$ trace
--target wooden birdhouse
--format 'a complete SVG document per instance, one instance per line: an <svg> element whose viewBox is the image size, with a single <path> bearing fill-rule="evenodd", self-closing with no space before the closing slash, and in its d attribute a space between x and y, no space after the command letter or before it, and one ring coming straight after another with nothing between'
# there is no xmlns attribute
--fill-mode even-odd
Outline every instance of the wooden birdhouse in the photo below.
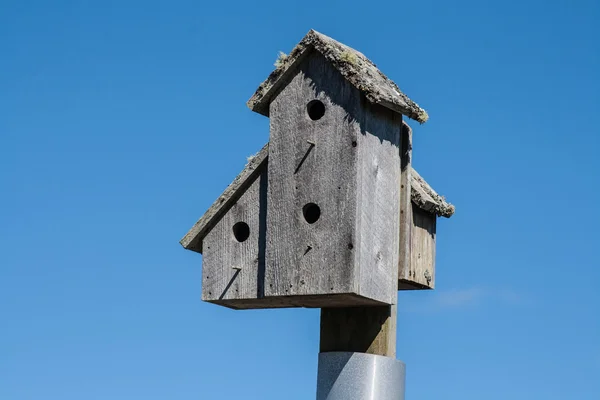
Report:
<svg viewBox="0 0 600 400"><path fill-rule="evenodd" d="M183 247L203 254L202 299L236 309L286 307L336 307L395 304L398 289L434 288L435 229L437 216L450 216L454 209L432 190L411 167L411 130L401 117L406 116L422 123L428 118L426 112L404 94L362 54L320 33L311 30L288 56L279 58L276 68L248 102L249 108L270 118L270 140L181 241Z"/></svg>

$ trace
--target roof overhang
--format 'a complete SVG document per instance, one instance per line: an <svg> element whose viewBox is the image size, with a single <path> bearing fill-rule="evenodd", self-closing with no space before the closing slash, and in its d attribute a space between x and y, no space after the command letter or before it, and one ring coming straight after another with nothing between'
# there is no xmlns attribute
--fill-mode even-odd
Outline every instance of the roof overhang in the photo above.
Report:
<svg viewBox="0 0 600 400"><path fill-rule="evenodd" d="M277 63L276 68L258 88L247 104L250 109L265 116L269 116L269 105L288 81L289 77L296 73L298 67L308 54L314 51L318 52L324 57L340 72L343 77L364 94L369 102L380 105L422 123L426 122L428 118L427 112L402 92L397 85L380 71L375 64L361 53L329 37L311 29L307 34L289 54L280 58Z"/></svg>

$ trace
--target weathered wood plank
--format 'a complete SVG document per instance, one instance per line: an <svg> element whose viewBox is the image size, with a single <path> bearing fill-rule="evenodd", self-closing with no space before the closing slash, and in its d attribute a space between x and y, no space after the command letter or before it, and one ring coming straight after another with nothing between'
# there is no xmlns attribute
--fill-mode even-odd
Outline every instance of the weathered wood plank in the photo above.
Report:
<svg viewBox="0 0 600 400"><path fill-rule="evenodd" d="M356 235L359 242L356 248L358 255L357 267L359 272L357 283L359 292L368 297L380 299L389 304L394 304L397 296L399 232L400 190L398 183L400 179L400 156L399 152L402 123L402 116L385 108L364 102L362 109L361 133L358 137L358 162L356 195L357 199Z"/></svg>
<svg viewBox="0 0 600 400"><path fill-rule="evenodd" d="M435 254L436 232L436 216L420 209L415 205L413 205L413 225L411 233L411 258L410 271L412 275L411 280L416 283L424 286L433 289L435 285Z"/></svg>
<svg viewBox="0 0 600 400"><path fill-rule="evenodd" d="M297 74L270 105L271 130L269 163L271 171L277 171L269 175L267 231L266 276L265 292L267 296L308 295L322 294L325 302L327 294L355 293L354 227L356 212L356 150L352 145L360 134L358 122L350 117L359 109L360 93L340 77L338 72L320 56L308 57ZM325 106L325 114L319 120L312 120L307 113L307 104L316 98ZM320 216L314 224L306 221L303 210L308 204L315 204L320 209Z"/></svg>
<svg viewBox="0 0 600 400"><path fill-rule="evenodd" d="M267 164L265 163L259 169L260 174L208 233L204 239L204 246L202 280L202 300L207 301L227 301L263 298L265 240L266 220Z"/></svg>
<svg viewBox="0 0 600 400"><path fill-rule="evenodd" d="M184 248L197 252L202 253L202 241L207 234L212 229L222 216L237 200L244 192L245 189L255 180L261 169L266 163L268 154L269 143L267 143L256 155L249 160L245 168L226 189L189 231L181 240L180 243Z"/></svg>
<svg viewBox="0 0 600 400"><path fill-rule="evenodd" d="M256 170L264 163L268 162L268 149L269 143L267 143L259 153L252 157L246 167L226 190L190 230L180 242L185 248L193 251L202 252L202 240L211 228L217 223L219 219L237 199L247 186L248 182L252 182L255 176ZM438 195L417 172L410 168L406 176L410 176L411 196L412 202L427 210L440 216L449 217L454 213L454 206L446 202L443 197Z"/></svg>
<svg viewBox="0 0 600 400"><path fill-rule="evenodd" d="M412 158L412 130L405 122L402 129L401 144L401 166L400 189L400 217L399 242L398 287L399 290L403 289L404 281L410 279L409 273L410 269L411 251L410 239L412 224L411 182Z"/></svg>
<svg viewBox="0 0 600 400"><path fill-rule="evenodd" d="M374 307L327 308L321 309L320 336L320 352L329 352L342 351L366 353L391 357L396 357L397 306L393 305Z"/></svg>
<svg viewBox="0 0 600 400"><path fill-rule="evenodd" d="M395 303L397 278L400 157L398 149L400 142L401 118L388 109L370 104L321 56L308 57L294 77L270 105L271 129L269 168L274 172L269 174L267 226L266 279L265 296L288 296L323 295L323 306L327 306L327 294L355 293L360 303L363 297L387 304ZM324 105L324 115L318 120L311 119L307 112L307 104L316 98ZM316 205L321 212L315 223L306 220L303 210L309 205Z"/></svg>

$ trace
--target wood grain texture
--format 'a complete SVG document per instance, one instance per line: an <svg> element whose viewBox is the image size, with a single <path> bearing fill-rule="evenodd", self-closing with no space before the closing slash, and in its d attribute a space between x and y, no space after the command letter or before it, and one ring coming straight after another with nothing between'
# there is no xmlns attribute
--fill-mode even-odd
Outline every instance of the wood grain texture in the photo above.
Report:
<svg viewBox="0 0 600 400"><path fill-rule="evenodd" d="M268 153L269 143L267 143L255 156L251 157L245 168L211 206L207 211L180 241L184 248L201 253L202 251L202 240L219 219L239 197L250 183L255 179L257 171L263 164L268 162ZM452 204L446 202L443 196L439 196L418 173L412 173L413 169L408 169L409 173L403 176L410 176L411 196L412 202L416 204L421 208L430 212L435 213L440 216L449 217L453 215L455 208ZM409 126L404 123L405 128ZM405 171L405 167L401 170Z"/></svg>
<svg viewBox="0 0 600 400"><path fill-rule="evenodd" d="M325 308L321 310L320 329L320 352L334 352L339 351L358 352L392 357L396 357L396 341L397 309L395 305L377 307Z"/></svg>
<svg viewBox="0 0 600 400"><path fill-rule="evenodd" d="M358 137L358 162L356 194L357 198L356 235L358 242L356 246L359 276L355 281L361 294L367 297L376 298L389 304L395 304L397 296L399 232L400 214L400 189L398 183L400 179L400 140L402 125L402 116L382 107L363 102L361 110L361 133Z"/></svg>
<svg viewBox="0 0 600 400"><path fill-rule="evenodd" d="M260 174L208 233L204 239L204 246L202 280L202 301L233 301L263 298L265 237L266 221L267 167L265 163L259 170ZM245 223L250 227L248 239L240 243L234 235L233 226L239 222Z"/></svg>
<svg viewBox="0 0 600 400"><path fill-rule="evenodd" d="M411 232L411 261L409 273L409 279L419 285L432 289L435 287L435 254L436 232L436 216L420 209L415 205L413 205L413 226Z"/></svg>
<svg viewBox="0 0 600 400"><path fill-rule="evenodd" d="M371 105L340 74L327 60L317 54L306 59L298 72L270 105L271 127L268 194L266 270L265 294L269 297L322 295L323 307L328 306L328 295L351 294L387 304L395 303L397 275L398 216L400 156L398 151L401 121L389 110ZM325 104L325 115L319 120L310 120L306 110L307 104L316 98ZM321 214L317 222L308 224L302 213L303 207L311 202L319 206Z"/></svg>
<svg viewBox="0 0 600 400"><path fill-rule="evenodd" d="M350 85L321 57L309 57L298 73L271 104L270 168L273 173L269 174L267 231L266 278L265 292L267 296L275 296L355 293L354 281L355 273L354 251L348 247L354 243L354 226L356 211L356 152L352 145L359 133L358 123L349 117L345 108L351 108L354 114L359 107L360 93ZM326 110L324 116L315 122L307 115L307 104L314 99L322 100ZM303 216L303 207L309 203L314 203L321 209L320 220L310 225ZM300 169L296 172L297 167L312 146L309 156L304 160ZM336 99L330 99L326 93L336 93Z"/></svg>
<svg viewBox="0 0 600 400"><path fill-rule="evenodd" d="M269 143L267 143L256 155L250 158L246 166L243 170L234 180L181 240L180 243L184 248L197 252L202 253L203 249L202 242L204 238L220 219L239 198L244 192L249 185L253 183L267 161Z"/></svg>
<svg viewBox="0 0 600 400"><path fill-rule="evenodd" d="M400 217L399 242L398 285L398 289L403 290L408 288L412 289L415 285L410 285L412 273L410 269L411 257L411 244L410 239L413 222L412 217L411 188L412 154L412 130L405 122L402 129L401 144L401 166L400 189Z"/></svg>

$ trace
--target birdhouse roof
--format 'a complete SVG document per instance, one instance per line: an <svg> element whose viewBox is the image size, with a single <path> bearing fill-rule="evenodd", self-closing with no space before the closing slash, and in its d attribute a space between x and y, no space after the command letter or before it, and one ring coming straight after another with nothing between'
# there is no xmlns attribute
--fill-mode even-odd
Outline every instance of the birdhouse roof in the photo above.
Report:
<svg viewBox="0 0 600 400"><path fill-rule="evenodd" d="M288 76L295 73L297 67L313 50L318 52L334 66L346 80L363 93L371 103L378 104L408 117L421 123L427 122L428 113L403 93L395 83L389 79L366 57L361 53L331 38L311 29L306 35L287 56L282 54L276 63L276 68L258 88L247 104L250 109L268 117L270 103L287 81Z"/></svg>
<svg viewBox="0 0 600 400"><path fill-rule="evenodd" d="M180 243L184 248L202 253L202 240L218 222L222 217L260 175L267 163L269 142L257 154L249 158L248 162L243 170L219 197L181 240Z"/></svg>
<svg viewBox="0 0 600 400"><path fill-rule="evenodd" d="M411 168L410 174L411 182L411 201L421 209L430 213L449 218L455 213L455 206L447 202L444 197L437 194L431 187L418 173L414 168Z"/></svg>
<svg viewBox="0 0 600 400"><path fill-rule="evenodd" d="M180 241L181 245L187 249L202 253L202 241L214 226L218 223L221 218L242 195L247 189L260 175L268 162L268 153L269 143L267 143L258 153L250 158L245 168L234 180L223 193ZM412 167L410 172L411 192L411 200L419 208L429 213L448 218L454 214L455 207L447 202L442 196L438 195Z"/></svg>

